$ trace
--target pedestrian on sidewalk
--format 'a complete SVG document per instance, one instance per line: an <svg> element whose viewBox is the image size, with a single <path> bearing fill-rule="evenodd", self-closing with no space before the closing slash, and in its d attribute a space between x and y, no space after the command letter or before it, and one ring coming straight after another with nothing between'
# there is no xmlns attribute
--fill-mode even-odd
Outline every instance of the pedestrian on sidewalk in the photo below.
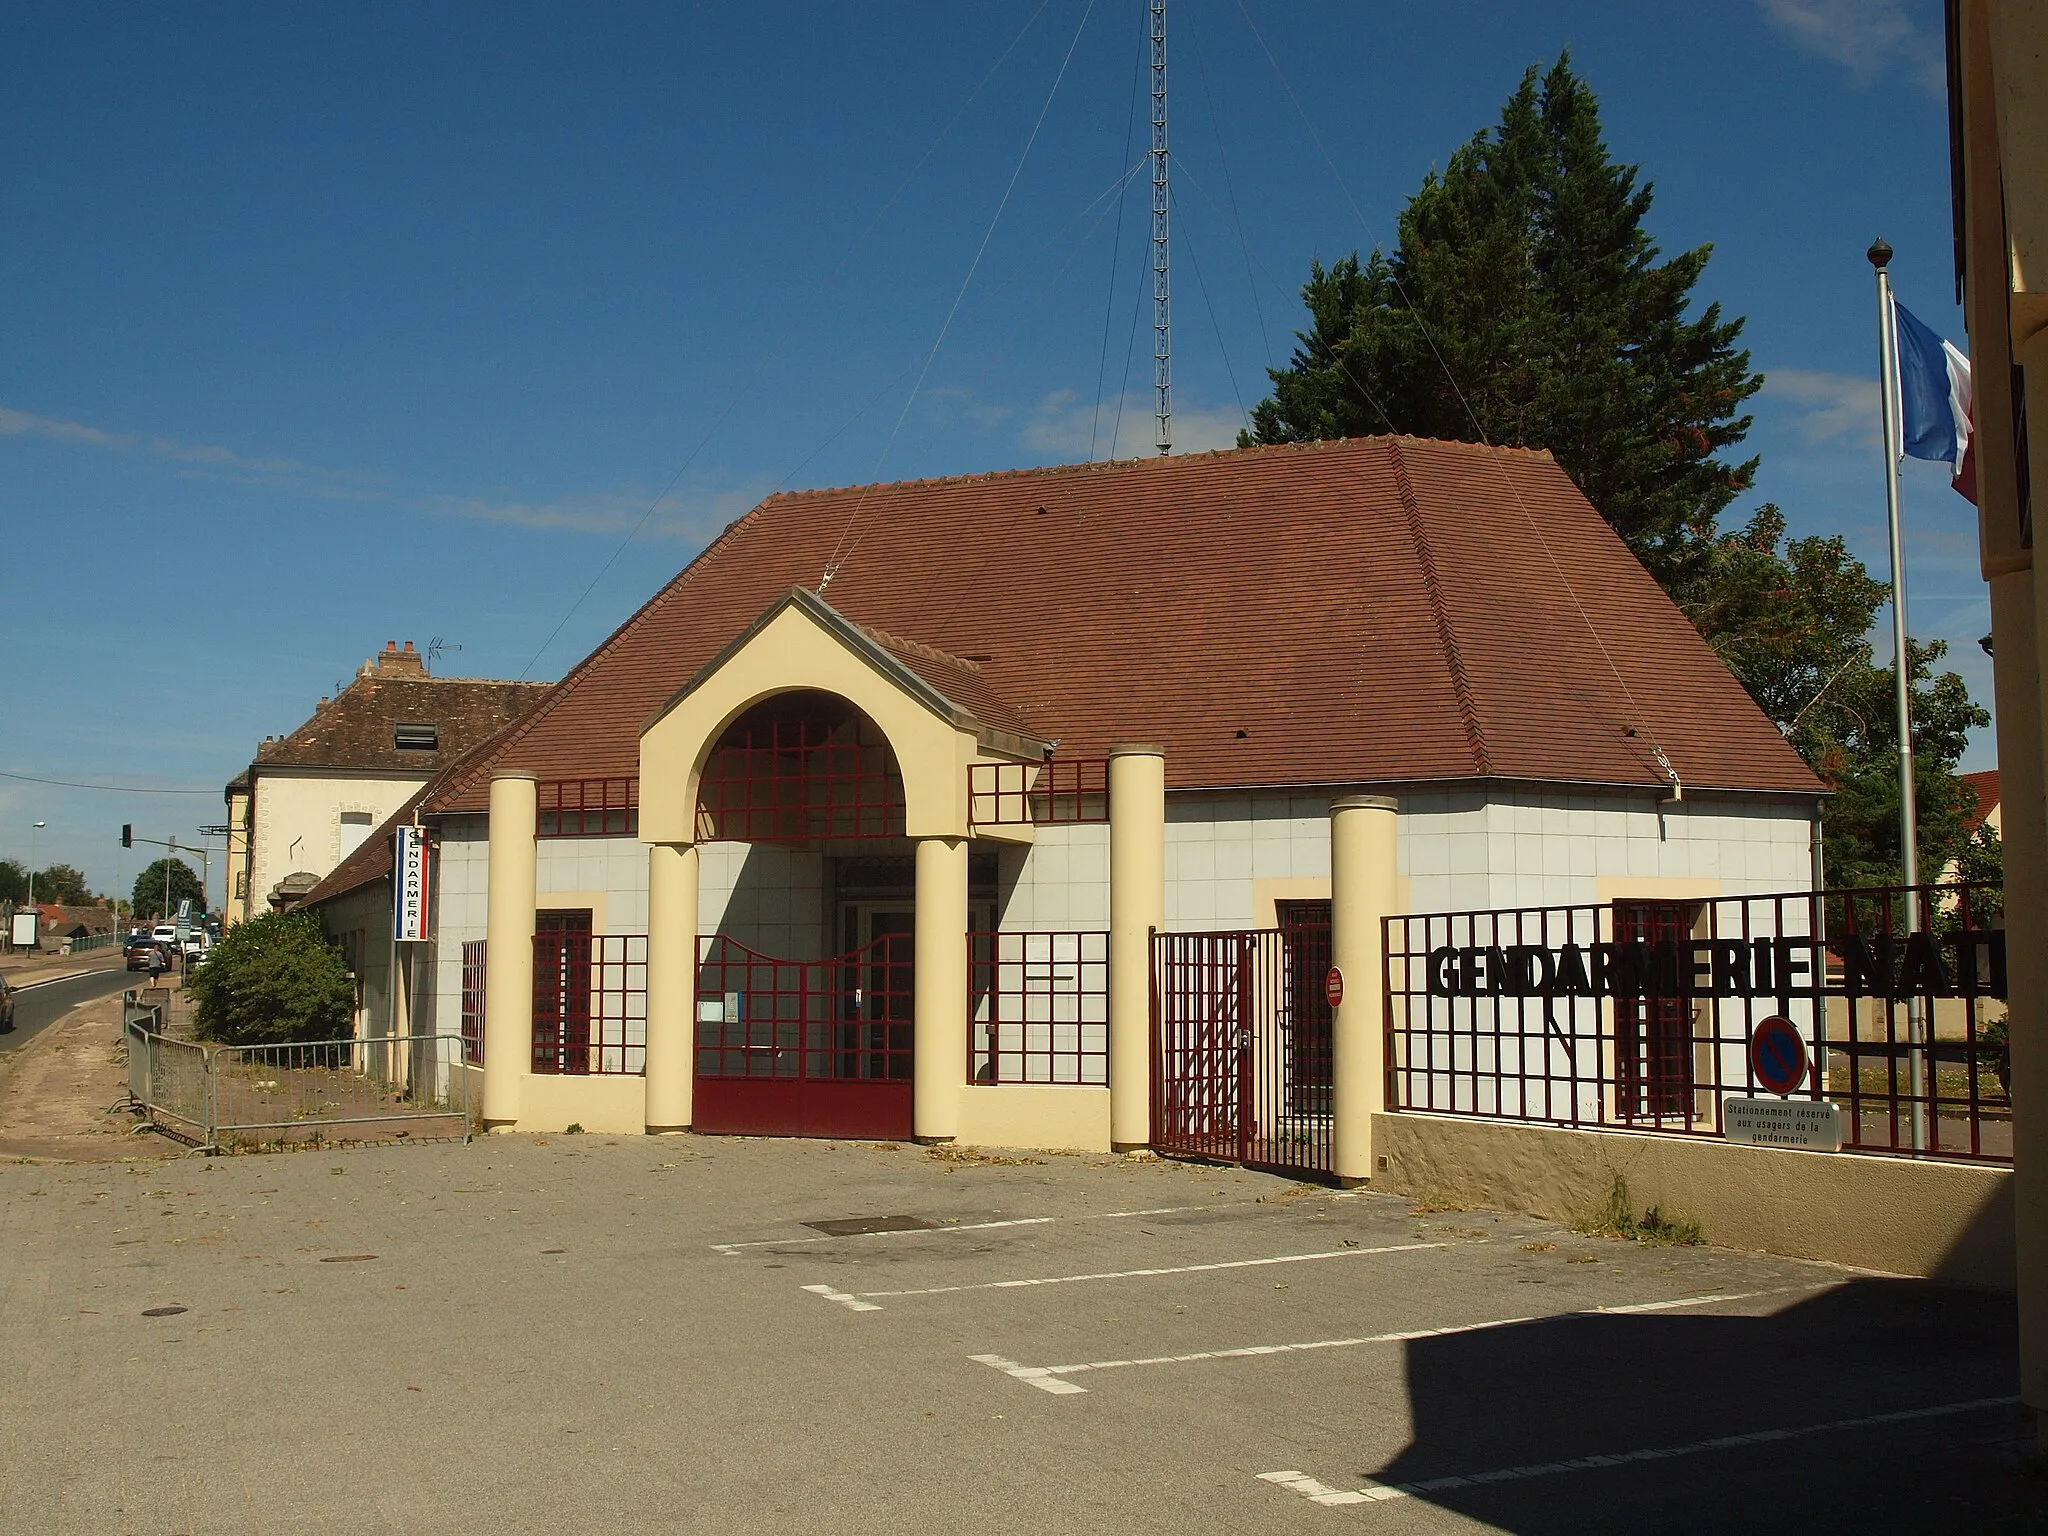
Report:
<svg viewBox="0 0 2048 1536"><path fill-rule="evenodd" d="M157 986L164 969L164 957L162 945L152 945L149 958L148 970L151 987Z"/></svg>

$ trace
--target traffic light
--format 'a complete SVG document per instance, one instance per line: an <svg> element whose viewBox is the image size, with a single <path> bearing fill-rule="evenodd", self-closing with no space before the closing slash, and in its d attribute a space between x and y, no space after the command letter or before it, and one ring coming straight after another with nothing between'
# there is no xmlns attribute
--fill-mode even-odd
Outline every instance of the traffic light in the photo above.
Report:
<svg viewBox="0 0 2048 1536"><path fill-rule="evenodd" d="M133 829L132 824L122 824L120 843L123 848L133 848Z"/></svg>

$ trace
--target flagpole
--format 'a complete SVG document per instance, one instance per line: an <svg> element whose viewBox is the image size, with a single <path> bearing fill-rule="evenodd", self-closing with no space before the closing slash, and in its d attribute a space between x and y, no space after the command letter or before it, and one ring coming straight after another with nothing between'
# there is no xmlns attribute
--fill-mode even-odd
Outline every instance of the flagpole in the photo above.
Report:
<svg viewBox="0 0 2048 1536"><path fill-rule="evenodd" d="M1892 595L1892 617L1900 792L1901 868L1905 886L1918 886L1917 819L1906 609L1906 580L1900 508L1899 457L1902 435L1900 413L1896 317L1886 268L1894 250L1879 237L1866 254L1875 271L1880 347L1880 388ZM1913 1102L1912 1129L1914 1150L1926 1149L1928 1128L1924 1049L1925 1023L1918 997L1907 999L1909 1090ZM1907 935L1919 932L1921 925L1918 892L1908 891L1904 914Z"/></svg>

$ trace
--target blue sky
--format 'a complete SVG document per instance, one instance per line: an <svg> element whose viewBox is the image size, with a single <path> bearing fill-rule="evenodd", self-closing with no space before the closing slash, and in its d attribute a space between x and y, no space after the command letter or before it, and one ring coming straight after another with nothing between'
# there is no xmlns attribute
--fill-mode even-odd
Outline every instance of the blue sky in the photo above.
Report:
<svg viewBox="0 0 2048 1536"><path fill-rule="evenodd" d="M106 794L0 779L0 856L26 857L29 821L46 820L38 857L77 863L103 888L133 881L115 830L185 839L222 814L217 787L387 639L449 640L441 671L558 677L728 521L770 490L1077 460L1107 453L1126 379L1121 452L1150 441L1144 177L1112 193L1145 144L1144 103L1129 137L1143 0L842 4L7 6L0 59L0 511L14 664L0 683L0 770L205 795ZM1567 47L1601 98L1612 150L1656 182L1651 228L1667 251L1714 243L1701 294L1748 318L1746 341L1771 382L1756 404L1757 496L1784 505L1798 532L1839 530L1884 574L1869 239L1885 234L1904 303L1956 340L1938 3L1933 0L1723 0L1709 4L1247 3L1279 75L1234 0L1172 0L1176 439L1186 449L1225 445L1289 347L1307 262L1383 242L1421 175L1495 115L1523 68ZM1973 515L1932 466L1907 465L1912 630L1939 637L1988 706ZM1290 85L1336 165L1341 189L1288 95Z"/></svg>

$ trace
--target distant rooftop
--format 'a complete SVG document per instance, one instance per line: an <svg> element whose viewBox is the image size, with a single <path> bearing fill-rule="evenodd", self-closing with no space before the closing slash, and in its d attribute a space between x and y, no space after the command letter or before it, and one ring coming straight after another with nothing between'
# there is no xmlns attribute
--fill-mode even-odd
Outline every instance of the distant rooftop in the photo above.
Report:
<svg viewBox="0 0 2048 1536"><path fill-rule="evenodd" d="M249 771L252 776L277 769L383 770L398 775L432 775L502 729L549 693L550 683L431 676L422 655L409 639L402 645L388 640L382 652L366 659L353 680L332 698L320 697L310 718L291 734L262 741Z"/></svg>

